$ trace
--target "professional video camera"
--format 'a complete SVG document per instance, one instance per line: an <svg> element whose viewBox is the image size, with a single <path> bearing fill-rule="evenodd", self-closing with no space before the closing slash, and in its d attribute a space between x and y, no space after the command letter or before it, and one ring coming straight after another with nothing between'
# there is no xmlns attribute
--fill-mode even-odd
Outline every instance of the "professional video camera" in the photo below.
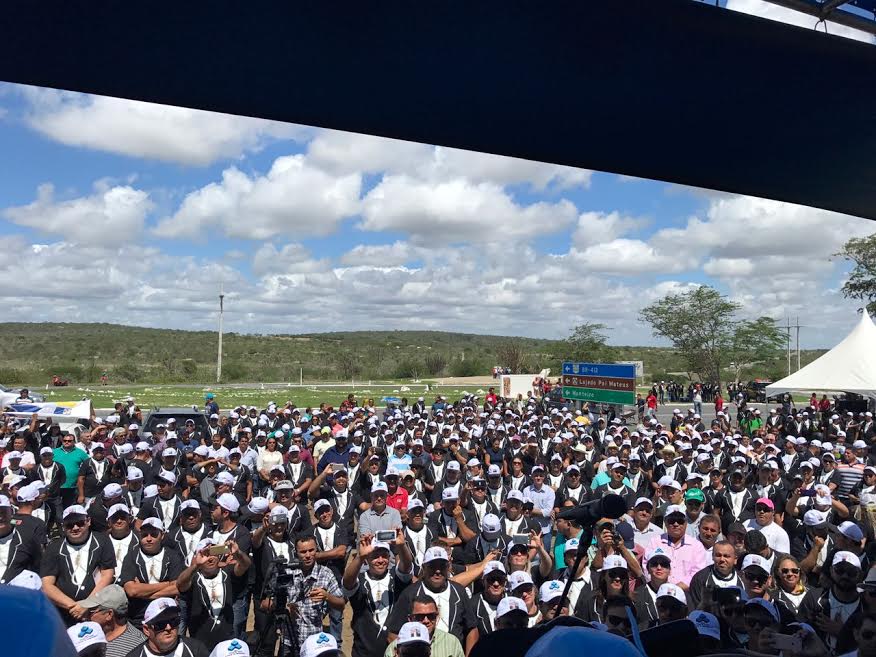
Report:
<svg viewBox="0 0 876 657"><path fill-rule="evenodd" d="M287 560L281 557L273 561L267 571L261 597L274 599L274 612L284 612L288 601L288 587L300 573L301 563L296 559Z"/></svg>

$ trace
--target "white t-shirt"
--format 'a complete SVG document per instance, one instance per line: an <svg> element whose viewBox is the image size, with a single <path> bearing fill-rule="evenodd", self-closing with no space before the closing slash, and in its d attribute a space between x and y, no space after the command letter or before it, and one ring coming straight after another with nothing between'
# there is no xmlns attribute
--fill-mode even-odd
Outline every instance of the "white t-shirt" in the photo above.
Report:
<svg viewBox="0 0 876 657"><path fill-rule="evenodd" d="M436 593L423 586L423 592L434 600L438 608L439 616L436 627L442 631L449 632L449 610L450 592L451 588L448 584L442 593Z"/></svg>
<svg viewBox="0 0 876 657"><path fill-rule="evenodd" d="M746 521L745 526L748 531L755 530L760 530L764 535L769 546L774 550L781 553L786 554L790 554L790 542L787 532L773 521L767 526L760 526L754 518L753 518Z"/></svg>
<svg viewBox="0 0 876 657"><path fill-rule="evenodd" d="M144 553L142 553L144 564L145 566L149 584L155 584L161 582L161 574L164 551L162 548L156 555L149 556Z"/></svg>
<svg viewBox="0 0 876 657"><path fill-rule="evenodd" d="M116 561L115 576L117 579L120 577L123 560L127 554L133 539L133 532L130 532L127 536L121 539L115 539L110 535L111 544L115 553Z"/></svg>

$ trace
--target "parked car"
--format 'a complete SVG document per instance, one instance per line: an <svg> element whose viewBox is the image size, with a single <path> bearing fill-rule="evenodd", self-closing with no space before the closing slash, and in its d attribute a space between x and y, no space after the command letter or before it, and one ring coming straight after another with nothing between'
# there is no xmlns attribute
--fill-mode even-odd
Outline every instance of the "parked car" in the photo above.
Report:
<svg viewBox="0 0 876 657"><path fill-rule="evenodd" d="M182 427L188 419L194 419L196 430L203 435L207 434L208 423L206 415L200 410L194 407L188 407L155 407L149 413L144 420L141 430L141 434L153 434L155 427L159 424L166 424L170 418L175 418L177 423L177 427Z"/></svg>
<svg viewBox="0 0 876 657"><path fill-rule="evenodd" d="M28 390L29 396L31 400L36 403L41 403L47 401L44 395L29 389ZM9 393L20 394L22 388L10 388L1 384L0 385L0 392Z"/></svg>
<svg viewBox="0 0 876 657"><path fill-rule="evenodd" d="M775 400L780 400L780 396L772 396L767 399L766 392L766 387L772 384L774 381L763 379L755 379L745 384L743 391L748 401L758 403L764 403Z"/></svg>

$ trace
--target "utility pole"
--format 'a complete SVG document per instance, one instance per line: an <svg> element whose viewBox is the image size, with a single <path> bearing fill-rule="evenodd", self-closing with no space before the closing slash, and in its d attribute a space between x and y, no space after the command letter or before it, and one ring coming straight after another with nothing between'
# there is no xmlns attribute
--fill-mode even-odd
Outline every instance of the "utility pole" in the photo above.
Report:
<svg viewBox="0 0 876 657"><path fill-rule="evenodd" d="M218 344L217 369L216 382L220 383L221 379L222 359L223 318L224 310L224 286L220 283L219 306Z"/></svg>
<svg viewBox="0 0 876 657"><path fill-rule="evenodd" d="M800 343L800 334L799 315L796 319L796 348L797 370L799 371L801 368Z"/></svg>
<svg viewBox="0 0 876 657"><path fill-rule="evenodd" d="M788 375L792 374L791 373L791 329L790 318L788 315L787 322L787 367Z"/></svg>

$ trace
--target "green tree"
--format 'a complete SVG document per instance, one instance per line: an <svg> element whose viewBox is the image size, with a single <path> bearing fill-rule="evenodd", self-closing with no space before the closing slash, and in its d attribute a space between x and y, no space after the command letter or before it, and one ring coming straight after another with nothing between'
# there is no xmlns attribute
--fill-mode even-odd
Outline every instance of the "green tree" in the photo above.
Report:
<svg viewBox="0 0 876 657"><path fill-rule="evenodd" d="M774 319L764 316L754 320L737 322L734 328L732 338L726 353L729 364L735 375L735 382L739 382L744 369L755 364L766 366L780 354L782 348L786 343L786 334L776 323Z"/></svg>
<svg viewBox="0 0 876 657"><path fill-rule="evenodd" d="M867 301L867 309L871 314L876 312L876 233L866 238L853 238L846 242L842 250L836 255L854 263L855 266L841 289L842 294L847 298L859 299Z"/></svg>
<svg viewBox="0 0 876 657"><path fill-rule="evenodd" d="M573 328L564 346L565 352L560 356L564 360L595 362L604 362L614 360L614 350L607 345L605 331L609 330L606 324L591 322L585 322Z"/></svg>
<svg viewBox="0 0 876 657"><path fill-rule="evenodd" d="M737 303L728 300L716 290L708 286L701 286L689 292L678 294L670 294L640 310L640 320L650 324L653 334L669 340L685 360L689 371L698 374L701 380L721 384L721 369L727 361L726 353L733 342L735 324L733 317L740 307Z"/></svg>

